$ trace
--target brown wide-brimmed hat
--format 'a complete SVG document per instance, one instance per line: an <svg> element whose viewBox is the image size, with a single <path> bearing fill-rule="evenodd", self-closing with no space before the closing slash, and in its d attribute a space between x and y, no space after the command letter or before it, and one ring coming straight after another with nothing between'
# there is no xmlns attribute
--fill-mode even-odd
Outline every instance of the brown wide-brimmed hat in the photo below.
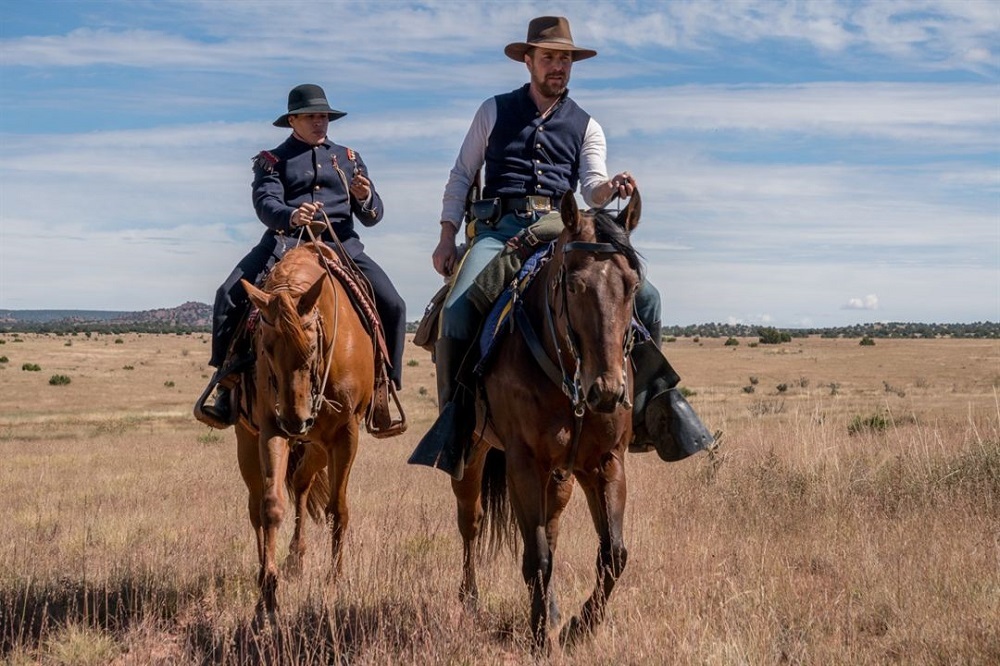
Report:
<svg viewBox="0 0 1000 666"><path fill-rule="evenodd" d="M532 19L528 26L526 42L516 42L509 44L505 47L504 52L509 58L519 62L524 62L524 57L527 51L532 48L542 48L556 50L571 51L573 61L583 60L597 55L596 51L575 46L572 37L568 20L564 17L545 16Z"/></svg>
<svg viewBox="0 0 1000 666"><path fill-rule="evenodd" d="M289 128L288 116L293 115L327 112L330 121L334 121L346 115L347 113L330 108L324 91L320 86L313 84L303 84L297 86L290 91L288 97L288 112L271 123L277 127Z"/></svg>

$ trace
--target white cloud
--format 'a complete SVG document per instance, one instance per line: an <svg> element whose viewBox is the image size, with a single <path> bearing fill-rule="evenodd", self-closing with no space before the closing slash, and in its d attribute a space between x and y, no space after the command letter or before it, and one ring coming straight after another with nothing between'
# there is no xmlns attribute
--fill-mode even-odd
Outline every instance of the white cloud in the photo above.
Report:
<svg viewBox="0 0 1000 666"><path fill-rule="evenodd" d="M850 298L843 307L843 309L852 310L878 310L878 296L875 294L869 294L862 298Z"/></svg>

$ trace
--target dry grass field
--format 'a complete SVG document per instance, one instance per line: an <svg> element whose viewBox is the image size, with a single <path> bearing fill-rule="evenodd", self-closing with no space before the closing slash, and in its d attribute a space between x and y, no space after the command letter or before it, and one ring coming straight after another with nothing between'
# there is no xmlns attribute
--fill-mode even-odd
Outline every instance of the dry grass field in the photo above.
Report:
<svg viewBox="0 0 1000 666"><path fill-rule="evenodd" d="M335 590L326 586L329 542L322 526L310 525L309 557L301 579L282 581L283 612L276 627L261 631L254 625L256 558L232 431L210 431L189 415L207 377L208 335L0 336L0 613L0 661L12 664L530 664L527 592L520 578L518 555L504 553L480 566L482 607L476 616L464 613L457 597L462 554L448 479L440 472L404 463L436 410L430 356L410 346L403 395L411 428L403 437L379 441L365 435L351 481L352 518L342 578ZM810 338L776 346L724 346L724 340L682 338L664 345L707 425L725 432L718 454L665 465L653 453L628 455L627 568L609 604L609 618L590 641L541 659L556 664L998 664L1000 655L1000 342L985 340L878 340L870 347L853 340ZM556 584L564 619L576 612L592 588L597 544L581 493L576 494L565 516L556 563Z"/></svg>

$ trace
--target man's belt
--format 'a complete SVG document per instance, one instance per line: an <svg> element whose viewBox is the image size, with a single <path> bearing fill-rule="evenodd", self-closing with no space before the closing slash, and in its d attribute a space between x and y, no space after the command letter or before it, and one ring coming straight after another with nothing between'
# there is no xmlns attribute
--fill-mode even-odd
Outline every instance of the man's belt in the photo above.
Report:
<svg viewBox="0 0 1000 666"><path fill-rule="evenodd" d="M511 212L522 213L545 213L549 212L557 207L548 196L538 195L532 195L524 197L501 198L501 214L506 214Z"/></svg>

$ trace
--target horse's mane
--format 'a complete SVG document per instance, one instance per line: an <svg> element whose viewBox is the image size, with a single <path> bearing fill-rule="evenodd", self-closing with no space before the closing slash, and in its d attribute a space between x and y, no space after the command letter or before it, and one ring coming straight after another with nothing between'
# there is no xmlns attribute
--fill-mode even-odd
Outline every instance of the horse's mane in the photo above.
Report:
<svg viewBox="0 0 1000 666"><path fill-rule="evenodd" d="M610 210L601 208L590 210L594 224L595 237L598 242L606 242L614 246L619 253L626 257L630 267L638 273L641 279L643 275L643 268L638 251L631 244L629 233L618 223Z"/></svg>

